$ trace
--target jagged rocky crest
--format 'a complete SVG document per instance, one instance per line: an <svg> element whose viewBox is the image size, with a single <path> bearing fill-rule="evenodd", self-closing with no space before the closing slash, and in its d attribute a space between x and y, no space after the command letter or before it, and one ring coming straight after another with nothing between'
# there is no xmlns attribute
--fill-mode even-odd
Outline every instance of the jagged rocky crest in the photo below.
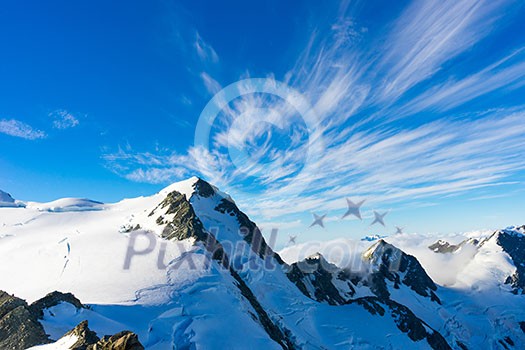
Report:
<svg viewBox="0 0 525 350"><path fill-rule="evenodd" d="M373 315L385 316L387 312L388 312L395 322L397 327L404 333L406 333L411 340L416 341L426 340L432 349L443 350L452 349L445 339L442 335L416 316L409 308L392 300L379 298L380 297L364 297L350 301L350 303L356 303L364 307Z"/></svg>
<svg viewBox="0 0 525 350"><path fill-rule="evenodd" d="M63 338L72 336L77 339L75 343L69 347L72 350L143 350L144 348L138 339L138 336L132 332L128 331L123 331L113 335L104 336L101 340L96 333L90 330L88 326L88 321L83 321L73 329L65 334Z"/></svg>
<svg viewBox="0 0 525 350"><path fill-rule="evenodd" d="M349 270L341 269L327 261L319 252L302 261L292 264L287 276L305 295L315 300L333 305L358 304L374 315L382 317L389 315L394 321L398 329L414 341L426 340L432 349L451 349L444 337L419 318L407 307L390 299L386 286L384 290L376 291L377 296L360 297L354 298L357 288L362 286L363 275L353 273ZM373 293L375 288L371 287Z"/></svg>
<svg viewBox="0 0 525 350"><path fill-rule="evenodd" d="M157 224L165 226L162 233L162 237L166 239L172 239L181 240L190 238L194 238L200 241L204 241L206 238L202 224L195 214L193 208L187 200L184 195L176 191L172 191L150 214L150 216L156 215L158 209L164 209L163 214L156 219ZM173 215L173 219L168 221L165 217L167 215Z"/></svg>
<svg viewBox="0 0 525 350"><path fill-rule="evenodd" d="M525 294L525 225L520 227L513 227L497 231L486 240L480 244L484 244L489 240L495 240L498 245L503 249L503 251L509 255L516 269L515 273L505 279L505 283L510 285L514 294Z"/></svg>
<svg viewBox="0 0 525 350"><path fill-rule="evenodd" d="M39 320L43 318L45 310L63 303L68 303L79 309L87 308L72 293L63 293L56 291L51 293L29 305L23 300L0 290L0 350L23 350L38 345L49 344L53 342L46 333ZM72 350L143 350L144 348L138 339L137 335L129 331L123 331L111 336L106 336L100 339L95 332L91 331L88 326L88 321L83 321L72 330L63 335L61 339L73 336L76 342L68 347Z"/></svg>
<svg viewBox="0 0 525 350"><path fill-rule="evenodd" d="M404 252L383 240L380 240L365 252L363 256L370 262L373 270L368 279L372 292L382 299L387 299L391 296L387 286L387 281L391 282L393 288L399 289L401 285L406 285L421 296L428 297L434 302L442 303L435 293L437 290L437 286L429 276L416 258Z"/></svg>
<svg viewBox="0 0 525 350"><path fill-rule="evenodd" d="M348 302L355 293L355 284L359 280L355 276L352 282L351 274L347 271L327 262L320 252L309 257L302 261L292 264L288 270L287 275L290 280L296 285L303 294L312 299L321 302L326 302L332 305L342 305Z"/></svg>
<svg viewBox="0 0 525 350"><path fill-rule="evenodd" d="M439 240L428 247L428 248L436 253L444 253L442 254L450 253L454 253L458 251L467 245L471 245L475 247L479 245L480 241L475 238L470 238L463 241L456 245L443 240Z"/></svg>
<svg viewBox="0 0 525 350"><path fill-rule="evenodd" d="M51 342L45 332L44 329L38 320L38 314L34 312L30 306L23 300L0 290L0 349L13 350L23 349L42 344L46 344Z"/></svg>

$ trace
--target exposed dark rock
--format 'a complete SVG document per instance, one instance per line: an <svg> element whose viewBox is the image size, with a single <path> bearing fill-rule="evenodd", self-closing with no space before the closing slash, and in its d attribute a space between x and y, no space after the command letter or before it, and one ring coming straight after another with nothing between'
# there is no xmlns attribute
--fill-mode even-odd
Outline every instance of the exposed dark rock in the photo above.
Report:
<svg viewBox="0 0 525 350"><path fill-rule="evenodd" d="M44 329L38 320L43 314L43 310L57 305L62 302L67 302L79 308L84 308L84 305L70 293L53 292L29 306L24 300L17 298L0 290L0 349L5 350L23 350L34 346L52 343L52 342L45 333ZM95 332L91 331L88 327L88 321L83 321L72 330L67 333L62 337L74 335L78 340L69 348L73 350L143 350L144 348L140 343L136 334L126 331L99 339Z"/></svg>
<svg viewBox="0 0 525 350"><path fill-rule="evenodd" d="M152 214L156 212L159 209L164 209L162 215L157 219L157 223L166 224L162 234L163 238L171 240L182 240L193 237L194 238L201 241L205 240L207 235L205 234L202 223L195 214L193 208L184 195L176 191L173 191L167 195L165 199L154 210ZM174 215L173 219L168 222L164 215Z"/></svg>
<svg viewBox="0 0 525 350"><path fill-rule="evenodd" d="M417 293L439 303L442 303L435 293L438 288L428 275L416 258L403 252L399 249L389 244L382 239L364 253L364 258L369 261L373 270L369 277L368 282L373 293L384 300L390 297L386 281L393 282L393 287L397 289L403 284L409 287Z"/></svg>
<svg viewBox="0 0 525 350"><path fill-rule="evenodd" d="M219 241L211 234L207 234L208 236L204 242L204 246L211 255L211 258L219 263L219 265L228 270L236 282L237 287L243 296L250 304L257 314L250 313L261 325L270 337L280 345L283 349L288 350L295 349L296 347L293 340L292 333L283 326L279 327L273 322L246 283L230 264L230 259Z"/></svg>
<svg viewBox="0 0 525 350"><path fill-rule="evenodd" d="M88 320L83 321L72 330L66 333L63 337L69 336L71 335L75 336L78 340L69 348L72 350L87 350L92 345L96 344L100 340L96 333L92 331L88 328Z"/></svg>
<svg viewBox="0 0 525 350"><path fill-rule="evenodd" d="M262 326L270 337L280 345L284 349L286 350L297 349L291 336L291 332L283 327L278 327L270 318L249 287L233 268L230 268L230 273L236 281L241 294L246 298L257 314L257 318Z"/></svg>
<svg viewBox="0 0 525 350"><path fill-rule="evenodd" d="M508 229L495 232L489 239L496 239L496 243L510 256L517 271L511 276L507 277L505 283L511 285L515 294L525 294L525 236L523 233L525 229L518 228L514 229Z"/></svg>
<svg viewBox="0 0 525 350"><path fill-rule="evenodd" d="M50 343L51 342L45 332L41 324L38 322L37 315L32 312L25 301L0 290L0 349L5 350L18 350L26 349L33 346Z"/></svg>
<svg viewBox="0 0 525 350"><path fill-rule="evenodd" d="M88 346L86 350L143 350L144 348L140 342L137 335L135 333L128 331L123 331L111 336L105 336L95 344Z"/></svg>
<svg viewBox="0 0 525 350"><path fill-rule="evenodd" d="M142 229L141 228L140 224L136 224L135 226L128 224L121 226L119 232L124 233L129 233L135 231Z"/></svg>
<svg viewBox="0 0 525 350"><path fill-rule="evenodd" d="M501 339L497 341L502 345L502 347L506 350L510 350L509 346L503 341L505 340L501 340Z"/></svg>
<svg viewBox="0 0 525 350"><path fill-rule="evenodd" d="M523 330L521 331L525 333L525 321L520 321L519 323L520 329Z"/></svg>
<svg viewBox="0 0 525 350"><path fill-rule="evenodd" d="M442 335L416 316L408 307L391 300L384 300L377 297L365 297L349 301L348 303L356 303L362 306L366 309L373 315L378 315L384 317L388 311L399 330L406 334L411 340L416 341L426 340L432 349L441 350L452 349Z"/></svg>
<svg viewBox="0 0 525 350"><path fill-rule="evenodd" d="M456 341L456 345L462 350L469 350L467 346L463 343L459 341Z"/></svg>
<svg viewBox="0 0 525 350"><path fill-rule="evenodd" d="M377 302L379 299L372 297L363 297L365 298L360 298L353 300L351 300L347 303L355 303L363 307L370 313L373 315L377 315L384 316L386 311L385 310L380 304L381 303Z"/></svg>
<svg viewBox="0 0 525 350"><path fill-rule="evenodd" d="M68 349L75 350L143 350L144 348L140 342L137 335L129 331L123 331L111 336L104 336L101 340L94 331L90 330L88 326L88 321L84 320L73 329L65 334L61 339L65 337L73 336L78 340Z"/></svg>
<svg viewBox="0 0 525 350"><path fill-rule="evenodd" d="M199 178L194 184L194 188L197 194L202 197L207 198L212 196L216 193L214 187L207 182Z"/></svg>
<svg viewBox="0 0 525 350"><path fill-rule="evenodd" d="M287 273L288 278L308 297L321 302L326 302L332 305L341 305L346 303L355 293L355 289L351 281L351 275L340 269L336 266L327 262L319 253L291 265ZM334 285L334 278L339 280L345 288L341 290ZM313 291L313 296L310 291Z"/></svg>
<svg viewBox="0 0 525 350"><path fill-rule="evenodd" d="M450 243L442 240L438 240L438 241L428 247L428 248L437 253L452 253L458 250L460 246L451 244Z"/></svg>
<svg viewBox="0 0 525 350"><path fill-rule="evenodd" d="M239 210L235 203L229 199L223 198L214 209L219 212L228 214L235 217L237 220L244 240L249 243L252 250L262 258L273 257L279 264L283 265L284 263L281 257L270 248L266 242L261 232L254 222L251 221L246 214Z"/></svg>
<svg viewBox="0 0 525 350"><path fill-rule="evenodd" d="M428 248L437 253L454 253L459 250L463 247L468 244L475 246L479 245L479 240L478 240L474 238L470 238L463 241L456 245L450 243L442 240L439 240L433 244L428 247Z"/></svg>
<svg viewBox="0 0 525 350"><path fill-rule="evenodd" d="M508 344L512 346L516 345L515 344L513 340L508 336L506 336L503 340Z"/></svg>
<svg viewBox="0 0 525 350"><path fill-rule="evenodd" d="M156 223L159 225L167 224L166 223L164 220L164 217L163 216L159 216L156 220Z"/></svg>
<svg viewBox="0 0 525 350"><path fill-rule="evenodd" d="M29 306L30 310L41 319L44 315L43 312L44 309L50 308L64 302L74 305L77 309L86 308L72 293L64 293L57 291L55 291L48 294L44 297L36 301Z"/></svg>

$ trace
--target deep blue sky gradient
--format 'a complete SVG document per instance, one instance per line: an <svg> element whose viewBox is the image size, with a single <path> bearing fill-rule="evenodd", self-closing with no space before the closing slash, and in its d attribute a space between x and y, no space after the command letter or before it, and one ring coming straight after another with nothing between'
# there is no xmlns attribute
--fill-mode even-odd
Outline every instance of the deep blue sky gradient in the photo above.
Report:
<svg viewBox="0 0 525 350"><path fill-rule="evenodd" d="M108 165L103 156L123 150L127 152L174 152L182 154L193 145L195 128L200 113L213 94L203 83L201 73L206 72L223 87L244 77L272 77L284 81L314 34L318 40L328 37L341 17L341 3L334 1L155 1L5 1L0 7L0 120L17 120L46 133L46 138L31 140L0 133L0 188L23 200L48 201L63 197L86 197L107 202L153 193L168 183L132 181ZM412 229L429 232L466 230L512 224L525 223L523 184L524 170L518 167L505 178L508 184L464 192L451 197L433 198L411 209L410 202L383 207L392 211L388 218ZM495 24L477 24L476 31L491 31L469 48L441 64L442 68L397 99L394 106L401 105L436 85L474 74L525 46L525 7L518 2L508 2L495 17ZM412 118L373 121L363 126L366 130L411 129L440 119L474 121L492 110L522 108L525 81L521 81L461 104L444 114L437 108L425 109ZM377 57L383 56L384 33L393 30L393 23L411 3L407 1L363 1L350 3L347 11L362 30L357 52L374 52ZM77 126L65 129L53 128L51 113L65 109L79 121ZM197 35L217 53L217 60L201 58L194 49ZM356 117L363 118L384 107L372 104L356 112ZM368 73L378 84L389 78L383 70ZM311 211L292 217L301 221L305 228L310 221ZM525 63L523 54L517 54L508 64ZM361 235L371 230L367 225L353 229ZM351 127L354 120L348 120L340 129ZM342 229L334 223L333 230ZM474 200L482 196L489 200Z"/></svg>

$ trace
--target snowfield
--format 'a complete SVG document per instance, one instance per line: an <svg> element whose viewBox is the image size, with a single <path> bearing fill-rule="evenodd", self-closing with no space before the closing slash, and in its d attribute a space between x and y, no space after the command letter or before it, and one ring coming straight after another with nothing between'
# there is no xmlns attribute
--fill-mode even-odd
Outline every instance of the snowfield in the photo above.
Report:
<svg viewBox="0 0 525 350"><path fill-rule="evenodd" d="M525 300L520 293L515 294L506 279L517 271L513 260L498 242L497 235L479 237L483 243L465 244L452 253L438 253L428 248L437 238L404 234L383 238L402 254L414 255L424 269L384 274L382 266L388 259L372 246L382 239L324 241L310 251L300 244L279 252L284 261L259 241L257 235L242 229L256 227L237 207L229 196L196 177L167 187L153 196L128 199L110 205L84 199L63 199L48 203L27 202L25 207L0 207L0 289L32 302L55 290L72 293L90 308L80 309L66 302L45 309L40 322L54 343L35 347L35 349L67 349L77 340L72 336L62 336L84 320L89 320L89 326L99 337L125 330L135 332L146 349L350 349L373 349L486 348L525 347L525 335L520 326L525 320ZM325 258L334 264L331 272L317 267L312 271L290 276L292 264L318 252L309 259L320 265ZM432 278L439 302L423 295L416 283ZM201 236L211 237L222 253L213 255L208 241ZM451 243L458 244L467 237L448 237ZM379 294L375 285L379 277L381 289L389 295ZM509 229L520 240L524 234L517 229Z"/></svg>

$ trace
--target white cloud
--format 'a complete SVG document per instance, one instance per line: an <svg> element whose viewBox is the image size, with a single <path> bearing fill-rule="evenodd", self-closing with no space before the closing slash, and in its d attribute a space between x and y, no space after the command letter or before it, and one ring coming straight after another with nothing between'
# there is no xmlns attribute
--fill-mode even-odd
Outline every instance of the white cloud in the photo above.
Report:
<svg viewBox="0 0 525 350"><path fill-rule="evenodd" d="M62 109L58 109L50 113L47 115L53 119L53 127L57 129L66 129L75 127L79 124L79 120L72 114L66 110Z"/></svg>
<svg viewBox="0 0 525 350"><path fill-rule="evenodd" d="M196 32L195 37L194 47L199 58L204 62L208 62L217 63L219 58L216 52L211 45L204 41L198 32Z"/></svg>
<svg viewBox="0 0 525 350"><path fill-rule="evenodd" d="M220 91L222 88L220 84L206 72L201 72L200 76L208 92L212 95L213 95Z"/></svg>
<svg viewBox="0 0 525 350"><path fill-rule="evenodd" d="M412 115L425 109L432 108L439 111L446 111L463 104L466 102L495 91L506 89L515 89L521 87L525 84L525 63L523 59L524 48L515 52L479 71L469 75L462 79L458 80L450 80L441 85L434 86L413 99L400 109L397 114L399 116Z"/></svg>
<svg viewBox="0 0 525 350"><path fill-rule="evenodd" d="M381 48L382 55L378 67L387 71L384 84L380 90L378 96L380 100L394 101L409 89L425 79L429 78L442 68L443 64L469 49L489 33L499 14L499 9L508 1L487 1L471 0L447 2L421 0L413 2L404 12L395 23L393 29L387 37L385 46Z"/></svg>
<svg viewBox="0 0 525 350"><path fill-rule="evenodd" d="M178 180L178 176L198 173L213 183L229 191L244 208L268 220L296 213L345 209L344 196L368 198L368 204L381 205L404 201L416 201L507 184L509 176L525 168L525 143L517 141L525 132L525 109L521 107L476 112L458 117L442 113L438 121L423 122L416 113L427 108L433 108L443 113L468 101L498 89L518 88L525 75L523 58L520 51L473 73L467 73L456 80L432 81L428 89L414 93L410 100L398 100L406 92L443 69L445 63L467 51L489 34L506 5L505 1L467 1L458 2L415 1L388 27L390 31L378 39L381 56L375 49L376 45L360 47L358 43L370 33L342 14L328 36L321 38L314 31L307 46L295 65L286 75L286 82L308 98L320 120L313 128L308 129L290 106L274 96L247 94L226 105L222 118L218 118L210 139L211 149L190 147L184 155L175 152L139 153L128 151L106 156L110 167L128 178L158 183ZM323 151L314 161L313 171L301 171L310 149L309 137L324 139ZM244 148L248 156L241 166L233 162L228 152L231 145ZM204 71L200 76L210 94L216 94L223 86ZM413 127L393 126L392 121L401 117L414 118ZM261 125L255 112L263 107L269 111L265 125ZM236 117L243 116L254 120L235 123ZM287 142L273 142L273 137L288 137Z"/></svg>
<svg viewBox="0 0 525 350"><path fill-rule="evenodd" d="M12 119L9 120L3 119L0 122L0 132L11 136L18 137L30 140L41 139L46 137L46 132L34 129L29 125L20 121Z"/></svg>
<svg viewBox="0 0 525 350"><path fill-rule="evenodd" d="M399 248L406 253L415 256L432 279L440 285L452 285L457 282L457 277L478 251L474 245L467 244L453 254L436 253L427 247L437 241L435 234L412 234L404 233L386 237L385 241ZM338 239L329 241L311 241L290 246L279 251L280 256L288 263L292 263L302 260L315 253L319 252L330 262L342 268L349 268L356 272L362 272L369 267L362 260L362 254L375 243L351 239ZM481 239L490 235L493 231L478 231L476 232L448 235L440 238L452 244L457 244L469 238Z"/></svg>

